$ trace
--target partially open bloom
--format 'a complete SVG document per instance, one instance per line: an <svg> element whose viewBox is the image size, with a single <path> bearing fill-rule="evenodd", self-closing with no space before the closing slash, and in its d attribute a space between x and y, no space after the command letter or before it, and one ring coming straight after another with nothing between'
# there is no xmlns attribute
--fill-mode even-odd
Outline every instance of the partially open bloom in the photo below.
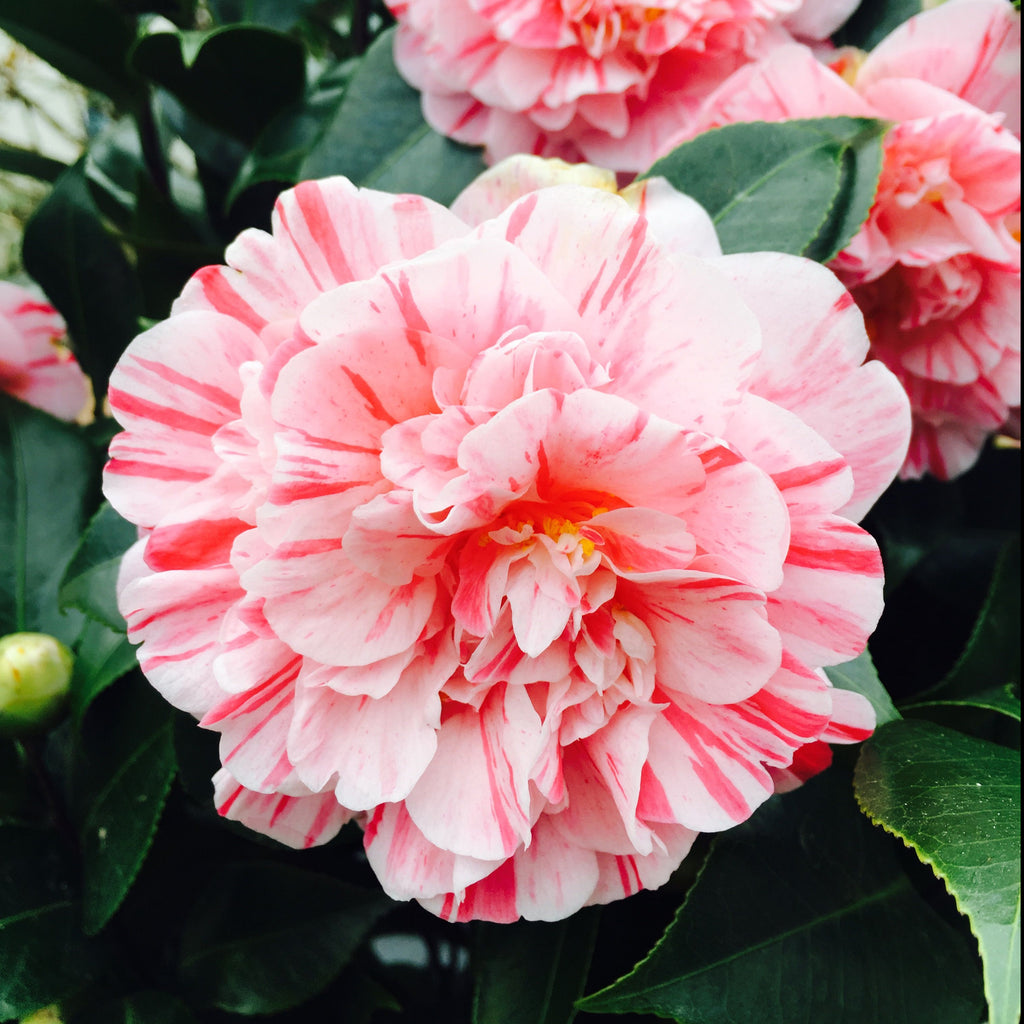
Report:
<svg viewBox="0 0 1024 1024"><path fill-rule="evenodd" d="M701 829L721 830L750 816L808 743L860 739L872 729L873 713L861 696L831 688L820 668L858 655L881 610L881 567L875 543L855 523L902 463L910 424L905 395L881 363L862 364L868 344L859 312L831 272L777 253L698 259L658 242L645 217L612 192L577 184L537 189L491 217L497 193L463 195L453 213L423 198L362 191L340 178L302 184L278 200L271 234L248 230L228 249L226 267L207 267L189 282L167 320L134 340L111 379L111 404L125 431L112 442L105 493L143 534L124 559L118 596L145 673L165 697L223 735L214 797L221 813L299 848L326 841L350 818L362 825L366 852L386 891L454 920L552 919L665 882ZM677 214L707 241L706 214L683 202Z"/></svg>
<svg viewBox="0 0 1024 1024"><path fill-rule="evenodd" d="M0 390L63 420L74 420L88 413L92 405L91 387L75 358L63 343L67 333L64 321L54 308L24 287L7 282L0 282Z"/></svg>
<svg viewBox="0 0 1024 1024"><path fill-rule="evenodd" d="M850 14L850 0L670 0L664 3L633 3L620 0L388 0L399 23L395 55L400 72L423 93L424 116L438 131L464 142L485 145L492 161L520 152L588 160L616 170L639 172L663 154L667 140L689 121L708 94L738 67L793 37L783 27L788 17L798 18L797 31L829 31Z"/></svg>
<svg viewBox="0 0 1024 1024"><path fill-rule="evenodd" d="M1003 424L1020 400L1020 150L1019 133L1020 47L1019 16L1005 0L963 0L949 3L907 21L869 54L839 51L831 68L819 64L807 49L789 45L735 74L708 102L696 130L736 121L843 115L878 117L895 122L885 139L883 166L877 196L866 225L831 265L853 293L868 320L873 356L886 362L908 389L916 427L902 475L915 478L928 470L942 479L954 476L972 466L986 437Z"/></svg>

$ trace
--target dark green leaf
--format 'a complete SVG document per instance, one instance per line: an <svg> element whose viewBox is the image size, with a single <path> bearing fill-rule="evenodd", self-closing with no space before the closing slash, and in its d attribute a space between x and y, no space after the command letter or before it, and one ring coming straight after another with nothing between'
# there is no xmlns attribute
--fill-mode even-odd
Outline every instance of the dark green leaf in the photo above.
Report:
<svg viewBox="0 0 1024 1024"><path fill-rule="evenodd" d="M1020 635L1021 613L1021 552L1019 536L1009 543L999 558L987 596L964 652L954 667L938 687L928 693L928 699L962 697L1005 684L1019 688L1021 680L1021 650Z"/></svg>
<svg viewBox="0 0 1024 1024"><path fill-rule="evenodd" d="M110 97L120 104L131 105L137 84L126 69L126 54L134 39L134 26L130 21L118 15L109 4L96 0L49 0L45 3L22 0L0 0L0 27L67 76Z"/></svg>
<svg viewBox="0 0 1024 1024"><path fill-rule="evenodd" d="M277 32L253 26L228 26L205 33L161 31L142 37L131 52L131 64L138 72L169 91L190 111L209 125L247 144L252 143L260 132L275 115L301 98L305 81L305 54L299 42Z"/></svg>
<svg viewBox="0 0 1024 1024"><path fill-rule="evenodd" d="M652 1013L690 1024L798 1024L827 1021L831 1024L961 1024L978 1019L981 992L976 967L964 939L941 920L915 890L900 864L897 847L859 814L849 791L849 777L832 769L792 793L769 801L750 821L722 834L682 908L658 945L629 975L581 1003L581 1009L597 1012Z"/></svg>
<svg viewBox="0 0 1024 1024"><path fill-rule="evenodd" d="M582 993L590 965L599 919L596 909L590 908L558 923L522 922L510 925L478 924L474 933L473 957L475 980L473 1011L473 1024L565 1024L575 1017L575 1002Z"/></svg>
<svg viewBox="0 0 1024 1024"><path fill-rule="evenodd" d="M299 176L304 179L343 174L359 185L399 192L414 192L447 204L484 169L481 151L462 146L436 134L423 120L418 93L404 82L395 67L392 53L394 30L388 30L375 41L363 58L325 131L302 165Z"/></svg>
<svg viewBox="0 0 1024 1024"><path fill-rule="evenodd" d="M867 50L874 48L888 34L909 18L921 12L924 6L922 0L870 0L860 4L855 12L833 37L833 41L840 46L854 46Z"/></svg>
<svg viewBox="0 0 1024 1024"><path fill-rule="evenodd" d="M26 226L23 250L24 265L67 321L71 343L82 366L91 377L98 399L105 393L110 371L136 332L139 301L137 281L119 245L106 231L85 179L82 161L64 173Z"/></svg>
<svg viewBox="0 0 1024 1024"><path fill-rule="evenodd" d="M865 121L863 129L851 137L840 158L840 182L838 191L825 223L802 255L825 264L848 244L864 223L873 204L881 172L883 152L882 141L889 126L885 121Z"/></svg>
<svg viewBox="0 0 1024 1024"><path fill-rule="evenodd" d="M31 176L43 181L54 182L67 168L66 164L31 150L11 145L5 142L0 142L0 170Z"/></svg>
<svg viewBox="0 0 1024 1024"><path fill-rule="evenodd" d="M318 0L209 0L209 10L219 25L224 25L234 22L242 22L256 24L282 31L286 31L294 26L302 17L306 10L314 5Z"/></svg>
<svg viewBox="0 0 1024 1024"><path fill-rule="evenodd" d="M125 520L105 501L91 520L66 571L61 585L60 598L62 607L73 606L113 630L124 632L125 622L117 608L116 593L116 582L122 555L138 538L138 530Z"/></svg>
<svg viewBox="0 0 1024 1024"><path fill-rule="evenodd" d="M854 780L858 800L870 819L900 838L943 879L977 936L985 971L985 992L990 1012L990 1024L1016 1024L1020 1010L1020 753L924 721L901 721L879 730L862 748Z"/></svg>
<svg viewBox="0 0 1024 1024"><path fill-rule="evenodd" d="M348 885L331 878L270 863L239 864L218 872L198 899L186 925L182 941L181 975L191 997L235 1013L272 1013L297 1005L323 989L347 962L377 918L391 905L383 895Z"/></svg>
<svg viewBox="0 0 1024 1024"><path fill-rule="evenodd" d="M1021 722L1021 700L1013 685L1008 685L977 693L961 698L938 699L919 701L905 706L906 710L934 707L967 708L976 708L995 711Z"/></svg>
<svg viewBox="0 0 1024 1024"><path fill-rule="evenodd" d="M866 648L856 659L840 665L827 667L824 672L835 687L857 692L868 698L874 708L878 725L899 719L900 715L880 680L876 671L869 652Z"/></svg>
<svg viewBox="0 0 1024 1024"><path fill-rule="evenodd" d="M701 134L655 163L642 177L661 176L700 203L712 217L725 253L771 250L801 255L813 250L821 255L842 239L866 212L864 201L877 185L877 170L872 174L872 148L878 144L879 122L846 117L814 119L773 124L762 122L730 125ZM845 157L856 142L853 159Z"/></svg>
<svg viewBox="0 0 1024 1024"><path fill-rule="evenodd" d="M295 183L299 180L303 161L324 132L340 101L356 64L350 61L330 68L311 85L305 98L302 102L278 115L266 128L245 160L228 196L230 202L246 189L263 181Z"/></svg>
<svg viewBox="0 0 1024 1024"><path fill-rule="evenodd" d="M66 873L57 849L57 838L52 832L10 824L0 826L0 1020L24 1016L71 993L88 979L96 964L96 955L79 931L77 921L78 916Z"/></svg>
<svg viewBox="0 0 1024 1024"><path fill-rule="evenodd" d="M75 646L75 664L70 693L70 707L75 721L79 722L92 701L111 684L137 666L137 660L134 646L128 641L123 630L116 631L91 618L86 624Z"/></svg>
<svg viewBox="0 0 1024 1024"><path fill-rule="evenodd" d="M77 633L81 616L60 614L57 598L59 583L86 520L95 481L93 454L80 429L62 422L0 393L0 588L0 635L25 630L50 633L70 645Z"/></svg>
<svg viewBox="0 0 1024 1024"><path fill-rule="evenodd" d="M88 935L98 932L116 911L134 881L151 844L175 770L172 710L142 680L130 680L116 692L116 698L94 706L81 731L81 751L75 773L79 789L76 801L83 863L83 926Z"/></svg>

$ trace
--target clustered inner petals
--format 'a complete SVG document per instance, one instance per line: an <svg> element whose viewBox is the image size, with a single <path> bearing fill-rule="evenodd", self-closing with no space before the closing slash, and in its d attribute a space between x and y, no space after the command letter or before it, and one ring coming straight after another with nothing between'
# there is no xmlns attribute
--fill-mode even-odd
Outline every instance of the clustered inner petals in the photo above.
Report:
<svg viewBox="0 0 1024 1024"><path fill-rule="evenodd" d="M118 599L148 677L171 701L223 735L214 795L219 811L298 847L326 841L349 819L362 824L367 857L388 891L453 919L553 918L666 881L700 829L722 829L747 817L774 789L823 759L800 752L809 744L857 739L872 727L866 701L836 699L819 666L856 655L880 612L881 561L870 537L839 514L856 484L868 502L901 461L908 413L898 385L881 367L857 367L868 345L861 323L827 270L787 257L745 257L718 270L664 249L619 196L585 186L543 190L474 229L428 201L362 192L340 179L304 185L281 198L272 235L244 234L230 253L239 270L203 271L188 286L169 320L136 339L112 378L111 403L127 429L113 443L104 486L111 501L144 529L122 568ZM797 418L827 371L806 391L758 360L758 323L743 282L752 258L788 310L787 289L801 289L809 363L841 364L858 396L879 410L879 433L844 442L845 417L816 411L814 430ZM270 279L306 226L316 241L301 266L333 265L334 285ZM379 250L353 270L367 237L344 244L346 231L373 211L380 221ZM848 339L833 351L813 339ZM294 315L281 308L294 287Z"/></svg>

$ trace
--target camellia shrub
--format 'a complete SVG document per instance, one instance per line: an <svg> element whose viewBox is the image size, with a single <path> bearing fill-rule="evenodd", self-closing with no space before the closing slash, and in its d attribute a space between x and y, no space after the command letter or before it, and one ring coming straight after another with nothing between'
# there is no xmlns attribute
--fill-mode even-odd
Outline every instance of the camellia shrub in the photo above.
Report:
<svg viewBox="0 0 1024 1024"><path fill-rule="evenodd" d="M569 1024L571 1020L754 1024L802 1021L1015 1024L1020 1012L1019 14L1004 0L850 2L778 0L639 5L322 0L0 0L0 28L88 91L87 145L70 165L0 135L2 184L35 179L49 189L24 230L19 279L0 283L0 1021L71 1024L224 1024L230 1020Z"/></svg>

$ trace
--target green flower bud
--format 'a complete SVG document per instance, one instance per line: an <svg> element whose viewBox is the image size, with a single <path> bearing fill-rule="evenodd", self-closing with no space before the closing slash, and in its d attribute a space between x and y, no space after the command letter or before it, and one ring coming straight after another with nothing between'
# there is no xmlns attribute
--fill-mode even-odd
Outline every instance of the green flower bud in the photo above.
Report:
<svg viewBox="0 0 1024 1024"><path fill-rule="evenodd" d="M73 656L66 646L52 636L27 632L11 634L0 639L0 735L17 736L44 731L53 725L63 712L73 669Z"/></svg>

